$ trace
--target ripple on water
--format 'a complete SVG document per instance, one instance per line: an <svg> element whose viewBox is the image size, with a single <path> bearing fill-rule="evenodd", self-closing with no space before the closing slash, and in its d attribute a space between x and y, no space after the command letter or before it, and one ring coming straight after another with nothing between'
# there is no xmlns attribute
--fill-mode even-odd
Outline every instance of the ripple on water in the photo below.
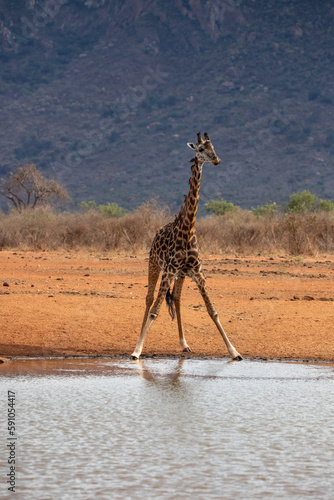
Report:
<svg viewBox="0 0 334 500"><path fill-rule="evenodd" d="M85 499L89 498L114 499L158 498L163 499L194 498L199 499L264 498L332 498L334 457L333 432L333 366L245 361L238 363L220 360L147 360L136 362L125 360L73 360L29 361L0 365L1 394L5 394L8 389L17 392L18 461L19 473L17 482L18 498L41 499ZM7 494L3 483L1 494Z"/></svg>

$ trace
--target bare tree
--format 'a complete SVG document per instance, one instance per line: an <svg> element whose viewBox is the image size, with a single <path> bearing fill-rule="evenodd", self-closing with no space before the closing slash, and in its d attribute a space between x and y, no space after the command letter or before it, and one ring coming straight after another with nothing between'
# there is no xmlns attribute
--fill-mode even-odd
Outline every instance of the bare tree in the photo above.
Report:
<svg viewBox="0 0 334 500"><path fill-rule="evenodd" d="M48 203L52 202L55 198L61 199L65 201L70 199L66 189L60 185L56 180L45 178L33 163L26 166L17 168L0 186L0 194L12 202L15 208L20 212L29 208L33 209L39 204Z"/></svg>

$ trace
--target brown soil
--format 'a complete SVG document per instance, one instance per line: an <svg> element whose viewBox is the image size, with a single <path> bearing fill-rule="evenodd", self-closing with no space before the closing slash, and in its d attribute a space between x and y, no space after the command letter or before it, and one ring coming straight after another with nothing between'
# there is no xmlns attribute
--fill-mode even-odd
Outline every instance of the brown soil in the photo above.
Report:
<svg viewBox="0 0 334 500"><path fill-rule="evenodd" d="M94 253L36 252L1 251L0 256L1 333L0 357L96 356L129 356L137 341L144 311L145 297L147 289L147 255L127 256ZM284 256L266 257L228 257L207 255L202 257L210 296L219 313L220 319L232 343L244 357L334 361L333 303L334 299L334 258L298 259ZM186 338L193 353L182 353L178 341L177 324L171 320L164 305L145 342L143 352L145 356L223 357L229 354L214 324L209 317L194 283L188 279L184 287L182 311Z"/></svg>

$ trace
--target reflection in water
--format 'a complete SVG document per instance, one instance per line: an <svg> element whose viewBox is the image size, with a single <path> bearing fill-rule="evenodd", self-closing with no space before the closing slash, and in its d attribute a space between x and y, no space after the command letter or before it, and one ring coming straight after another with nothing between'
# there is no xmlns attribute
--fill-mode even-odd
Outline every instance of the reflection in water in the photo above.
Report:
<svg viewBox="0 0 334 500"><path fill-rule="evenodd" d="M236 363L219 360L137 360L58 360L17 362L0 366L0 383L1 395L12 389L17 395L17 414L19 471L16 497L20 499L140 499L144 498L163 499L194 498L198 499L293 498L331 499L333 490L333 415L334 405L333 386L334 372L332 366L250 362ZM6 487L3 481L0 485L0 498L6 498ZM1 416L7 411L2 400Z"/></svg>
<svg viewBox="0 0 334 500"><path fill-rule="evenodd" d="M171 362L171 371L166 373L161 376L161 373L155 371L149 368L150 365L142 359L133 360L137 367L139 375L148 381L156 383L172 384L172 385L179 380L181 374L182 366L185 360L181 359L175 362Z"/></svg>

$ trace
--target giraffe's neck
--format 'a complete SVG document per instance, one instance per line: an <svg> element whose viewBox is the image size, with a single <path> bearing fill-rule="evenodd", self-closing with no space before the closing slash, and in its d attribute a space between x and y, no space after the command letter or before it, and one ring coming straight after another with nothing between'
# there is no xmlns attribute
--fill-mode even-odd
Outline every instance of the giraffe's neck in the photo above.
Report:
<svg viewBox="0 0 334 500"><path fill-rule="evenodd" d="M202 169L203 163L200 163L195 157L195 163L191 167L192 175L189 180L190 187L188 195L185 198L184 204L182 206L180 212L178 216L178 224L179 228L190 235L194 232L194 228L195 224L198 207L200 185L201 181Z"/></svg>

